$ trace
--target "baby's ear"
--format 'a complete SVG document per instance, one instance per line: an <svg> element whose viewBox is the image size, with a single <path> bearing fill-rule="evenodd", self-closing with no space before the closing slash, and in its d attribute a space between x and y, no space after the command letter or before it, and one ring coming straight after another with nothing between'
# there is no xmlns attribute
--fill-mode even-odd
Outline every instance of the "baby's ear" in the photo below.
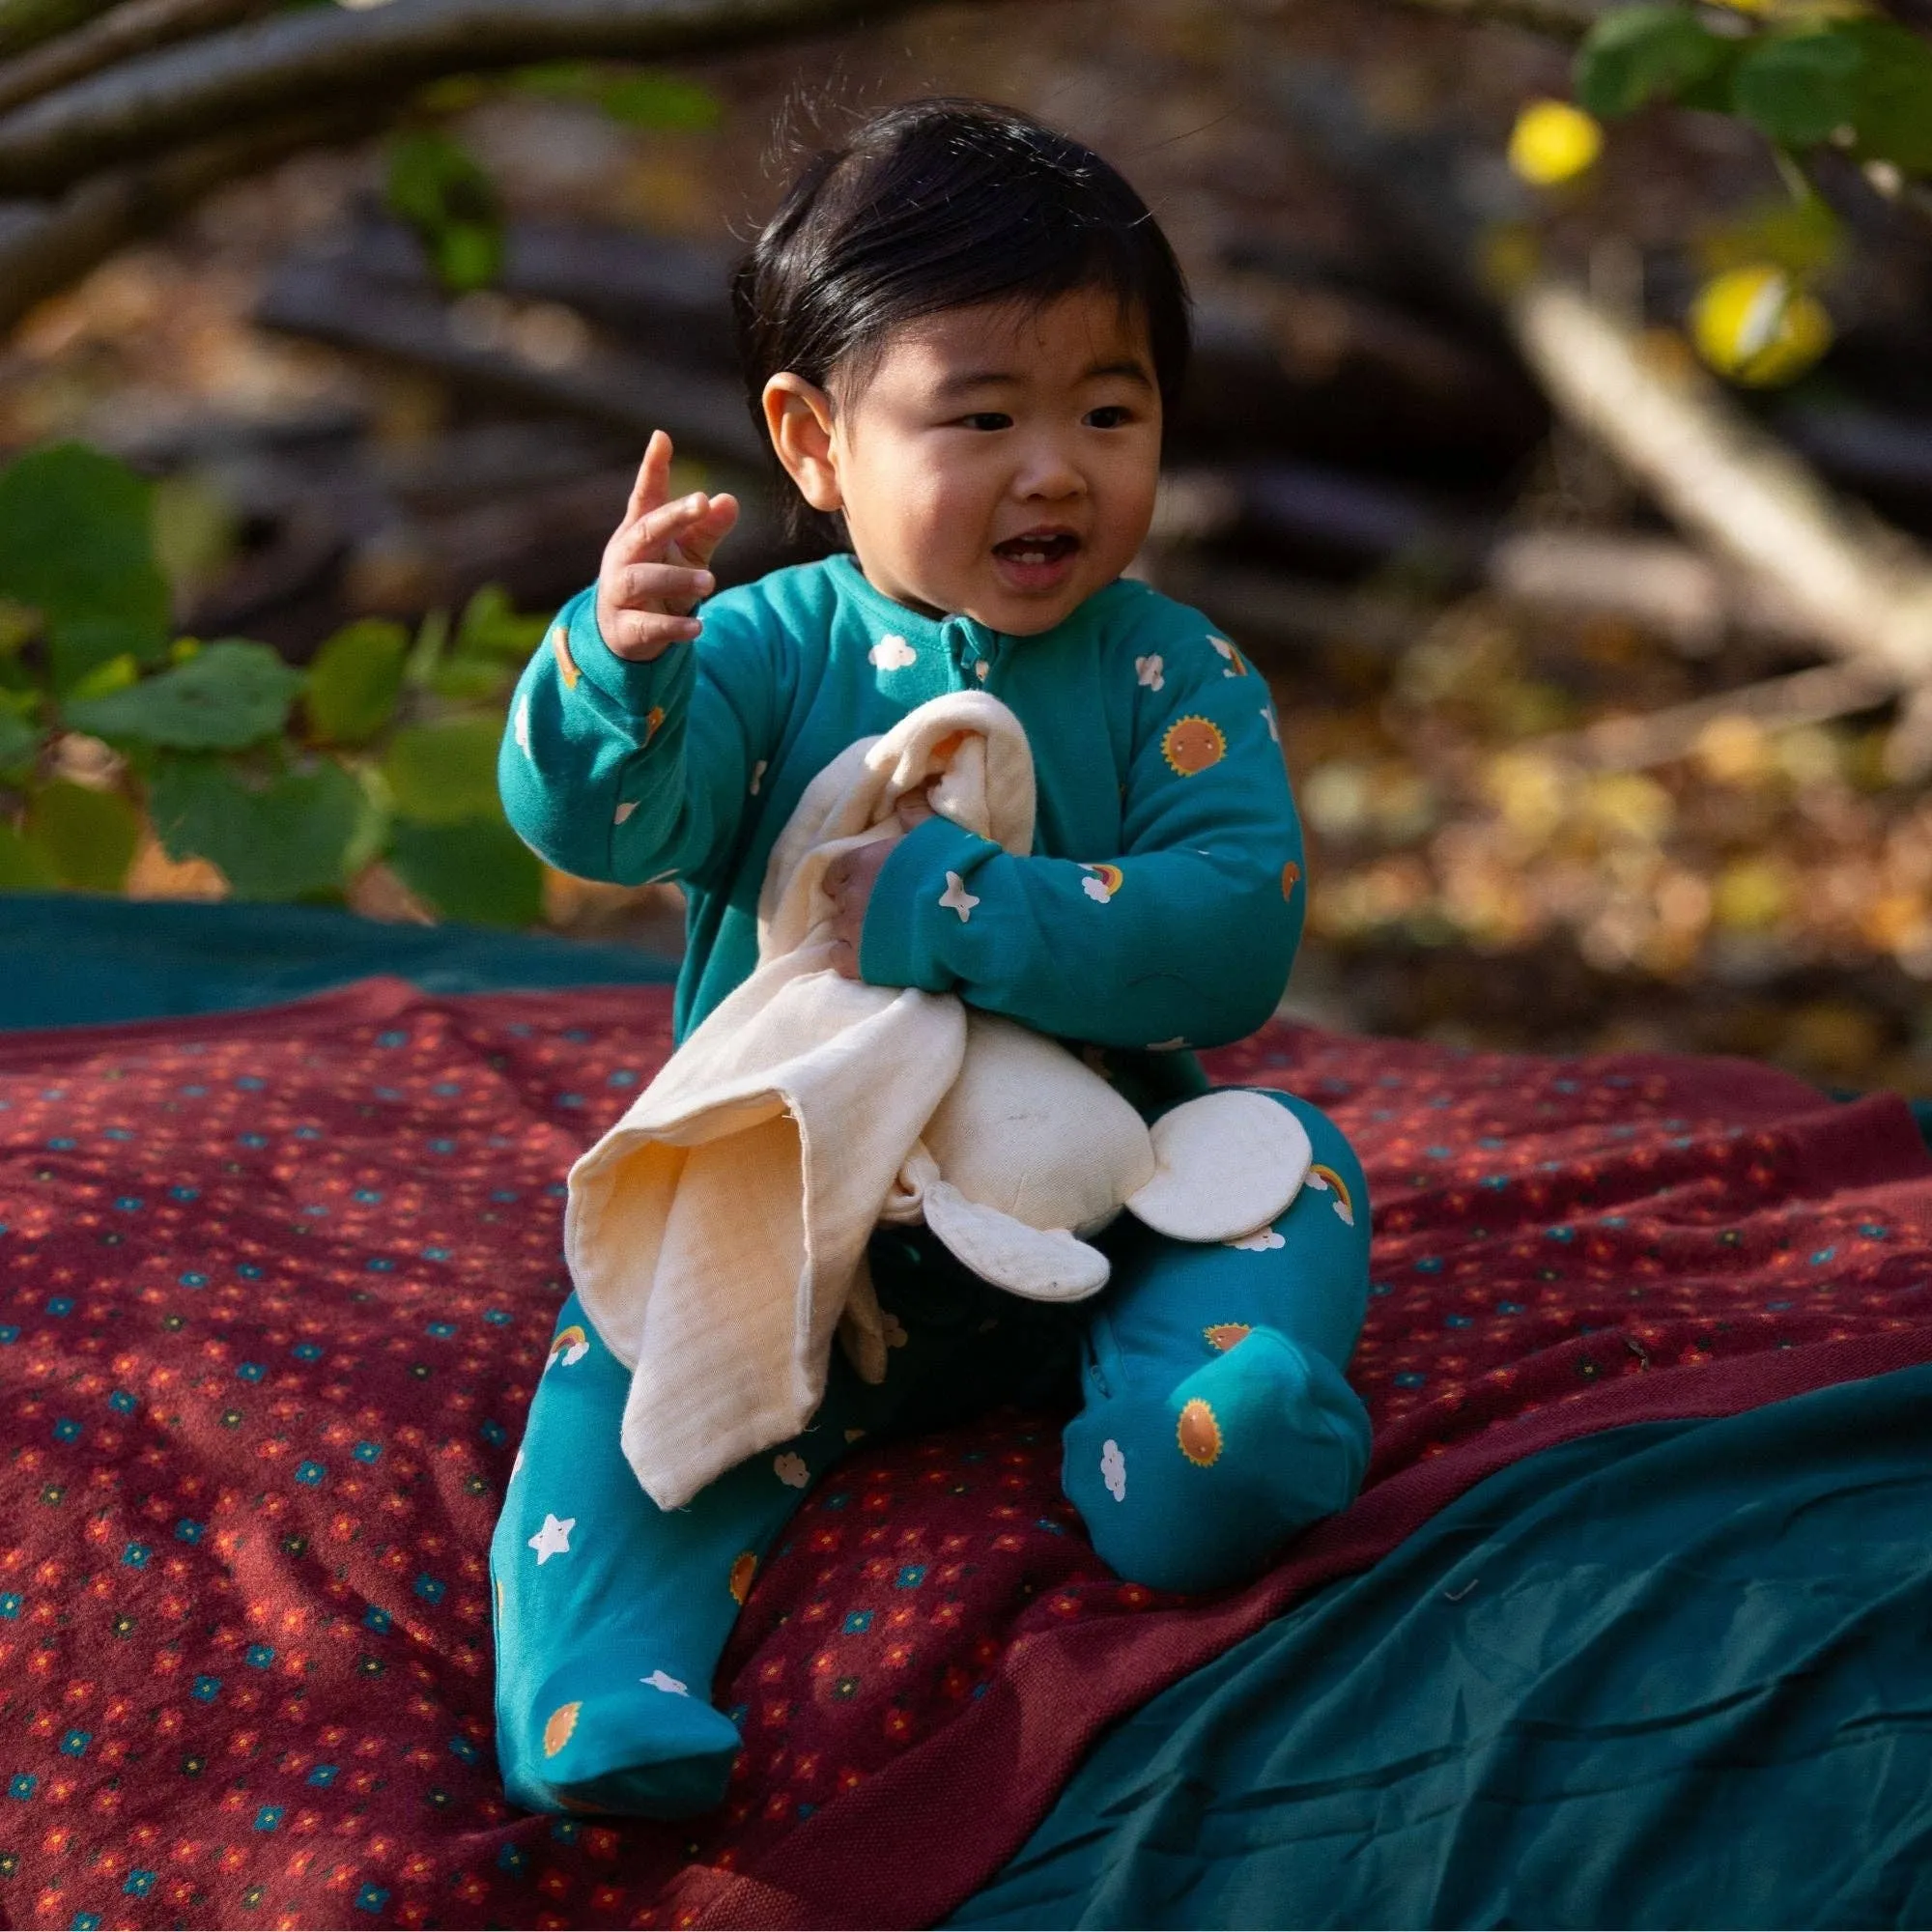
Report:
<svg viewBox="0 0 1932 1932"><path fill-rule="evenodd" d="M767 429L780 461L809 505L817 512L830 513L843 508L833 446L833 415L831 400L824 389L788 371L772 376L761 392Z"/></svg>

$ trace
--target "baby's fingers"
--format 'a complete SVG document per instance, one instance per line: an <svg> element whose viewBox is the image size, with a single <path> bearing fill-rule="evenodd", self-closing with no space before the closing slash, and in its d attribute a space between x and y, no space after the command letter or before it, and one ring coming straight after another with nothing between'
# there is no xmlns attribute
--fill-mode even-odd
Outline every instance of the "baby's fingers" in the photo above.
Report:
<svg viewBox="0 0 1932 1932"><path fill-rule="evenodd" d="M612 551L619 560L657 560L671 547L696 532L706 517L712 500L703 493L695 493L650 510L626 525L613 540Z"/></svg>
<svg viewBox="0 0 1932 1932"><path fill-rule="evenodd" d="M647 609L658 606L683 611L713 592L716 581L708 570L656 562L644 562L624 566L615 573L613 586L618 604L626 608Z"/></svg>
<svg viewBox="0 0 1932 1932"><path fill-rule="evenodd" d="M640 662L652 662L674 644L694 639L701 633L701 625L692 617L620 608L607 620L600 618L600 630L609 648L618 657Z"/></svg>
<svg viewBox="0 0 1932 1932"><path fill-rule="evenodd" d="M668 495L669 471L673 453L671 439L660 430L653 432L649 440L622 519L622 526L627 526L663 505Z"/></svg>

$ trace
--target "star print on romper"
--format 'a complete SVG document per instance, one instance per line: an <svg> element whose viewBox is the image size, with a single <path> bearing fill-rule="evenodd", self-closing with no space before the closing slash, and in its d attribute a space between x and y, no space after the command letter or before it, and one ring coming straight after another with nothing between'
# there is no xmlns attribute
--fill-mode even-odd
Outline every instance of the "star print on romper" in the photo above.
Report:
<svg viewBox="0 0 1932 1932"><path fill-rule="evenodd" d="M954 871L947 871L947 890L937 902L943 907L956 911L963 923L969 921L972 909L980 903L980 899L968 891L961 875Z"/></svg>
<svg viewBox="0 0 1932 1932"><path fill-rule="evenodd" d="M558 1519L553 1514L547 1513L543 1523L539 1530L527 1540L527 1547L536 1551L538 1567L542 1567L553 1555L570 1552L569 1535L576 1525L576 1519Z"/></svg>

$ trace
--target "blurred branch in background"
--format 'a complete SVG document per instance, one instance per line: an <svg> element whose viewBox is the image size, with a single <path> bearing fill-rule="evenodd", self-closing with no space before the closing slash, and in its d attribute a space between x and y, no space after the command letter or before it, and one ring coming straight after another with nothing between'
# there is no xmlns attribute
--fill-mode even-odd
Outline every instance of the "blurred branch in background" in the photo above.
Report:
<svg viewBox="0 0 1932 1932"><path fill-rule="evenodd" d="M110 10L77 0L0 0L0 49L32 48L0 66L0 329L128 240L171 220L216 185L306 148L357 138L393 115L412 91L444 76L590 58L654 60L710 53L832 30L896 10L905 0L411 0L387 8L309 7L250 21L267 0L128 0Z"/></svg>
<svg viewBox="0 0 1932 1932"><path fill-rule="evenodd" d="M347 99L392 100L437 78L574 59L671 60L836 29L895 10L893 0L405 0L369 11L327 6L299 10L131 59L0 118L0 193L42 194L60 191L97 168L121 164L195 138L210 126L245 124Z"/></svg>
<svg viewBox="0 0 1932 1932"><path fill-rule="evenodd" d="M207 33L267 11L272 0L125 0L102 15L50 43L0 64L0 113L125 59L172 43Z"/></svg>
<svg viewBox="0 0 1932 1932"><path fill-rule="evenodd" d="M154 161L101 172L50 203L0 203L0 333L8 329L40 300L72 283L121 246L168 224L225 183L255 173L305 149L363 139L380 126L380 118L353 103L323 112L291 114L272 124L182 149Z"/></svg>
<svg viewBox="0 0 1932 1932"><path fill-rule="evenodd" d="M1569 279L1543 270L1525 249L1498 257L1490 242L1515 209L1482 206L1471 188L1471 159L1439 135L1418 138L1379 128L1369 119L1346 74L1304 67L1280 69L1266 81L1267 95L1292 127L1463 304L1493 303L1552 405L1583 435L1604 448L1687 533L1748 577L1829 652L1854 662L1856 673L1801 687L1781 706L1814 723L1827 691L1842 698L1841 710L1866 709L1895 690L1932 683L1932 564L1910 539L1838 500L1797 453L1758 427L1695 369L1676 338L1653 343ZM1652 732L1655 747L1675 744L1689 724L1679 719ZM1755 702L1778 714L1779 700L1761 696Z"/></svg>
<svg viewBox="0 0 1932 1932"><path fill-rule="evenodd" d="M38 44L75 28L108 9L115 0L0 0L0 56L9 55Z"/></svg>

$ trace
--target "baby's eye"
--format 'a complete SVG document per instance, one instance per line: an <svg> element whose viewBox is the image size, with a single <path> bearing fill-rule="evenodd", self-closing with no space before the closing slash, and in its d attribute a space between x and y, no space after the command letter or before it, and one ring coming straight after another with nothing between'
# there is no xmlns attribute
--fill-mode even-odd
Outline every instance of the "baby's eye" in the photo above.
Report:
<svg viewBox="0 0 1932 1932"><path fill-rule="evenodd" d="M1123 405L1108 405L1089 412L1084 419L1087 426L1101 429L1112 429L1125 426L1134 418L1131 409Z"/></svg>
<svg viewBox="0 0 1932 1932"><path fill-rule="evenodd" d="M960 419L962 426L977 431L987 432L1003 430L1011 426L1012 418L1007 413L995 412L980 412L971 413Z"/></svg>

